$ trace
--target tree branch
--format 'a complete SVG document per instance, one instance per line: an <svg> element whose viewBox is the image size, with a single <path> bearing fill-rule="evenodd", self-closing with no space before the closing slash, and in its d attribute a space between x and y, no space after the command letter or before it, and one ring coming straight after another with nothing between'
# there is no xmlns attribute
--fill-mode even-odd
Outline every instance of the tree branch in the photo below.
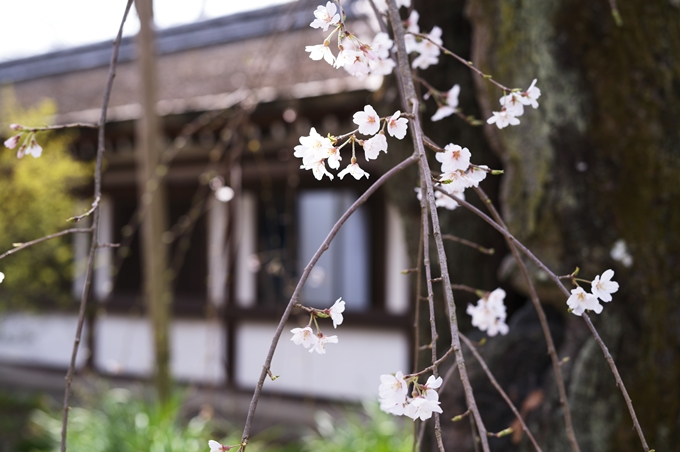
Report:
<svg viewBox="0 0 680 452"><path fill-rule="evenodd" d="M98 234L100 215L100 210L95 208L93 217L92 232L92 237L84 285L80 303L78 320L70 364L65 377L66 383L64 394L60 451L65 452L66 447L70 392L71 385L75 371L76 360L84 322L86 306L93 274L95 257L98 246ZM103 97L101 113L99 124L97 157L94 178L94 200L101 199L101 179L103 156L105 149L105 128L108 105L115 76L119 50L124 24L134 0L128 0L119 28L118 33L113 45L113 51L110 63L108 77Z"/></svg>
<svg viewBox="0 0 680 452"><path fill-rule="evenodd" d="M61 231L56 233L50 234L40 238L27 242L21 244L12 249L5 252L4 254L0 255L0 260L21 250L42 242L55 238L69 234L76 233L87 233L92 232L92 228L74 228Z"/></svg>
<svg viewBox="0 0 680 452"><path fill-rule="evenodd" d="M247 444L250 434L254 414L261 394L262 388L266 379L278 342L287 321L294 306L297 302L301 291L308 278L311 271L322 255L329 247L332 241L348 218L381 186L393 176L412 164L416 162L416 156L412 155L388 171L364 192L347 210L335 224L324 241L321 245L305 268L286 308L280 320L271 343L264 365L250 404L242 437L242 444Z"/></svg>

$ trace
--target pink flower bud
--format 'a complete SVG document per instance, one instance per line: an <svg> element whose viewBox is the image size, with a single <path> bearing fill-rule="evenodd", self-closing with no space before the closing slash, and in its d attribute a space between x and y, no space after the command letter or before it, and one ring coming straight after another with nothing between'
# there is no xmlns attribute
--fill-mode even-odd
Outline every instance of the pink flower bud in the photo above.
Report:
<svg viewBox="0 0 680 452"><path fill-rule="evenodd" d="M18 124L10 124L10 129L15 130L22 130L25 128L22 125Z"/></svg>
<svg viewBox="0 0 680 452"><path fill-rule="evenodd" d="M5 146L10 149L14 149L18 143L21 137L21 134L18 134L11 137L4 142Z"/></svg>

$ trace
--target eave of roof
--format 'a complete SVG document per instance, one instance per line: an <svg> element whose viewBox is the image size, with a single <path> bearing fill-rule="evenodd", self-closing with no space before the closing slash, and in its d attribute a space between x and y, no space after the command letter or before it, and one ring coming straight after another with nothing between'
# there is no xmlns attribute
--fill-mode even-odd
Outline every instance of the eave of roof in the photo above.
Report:
<svg viewBox="0 0 680 452"><path fill-rule="evenodd" d="M191 49L235 42L280 32L294 30L309 26L311 13L313 3L308 0L297 1L165 29L157 31L156 42L157 51L159 55L175 53ZM110 63L112 40L0 63L0 83L15 83L49 76L105 66ZM122 38L119 54L119 62L131 61L136 57L135 36ZM348 18L355 17L350 8L346 8Z"/></svg>

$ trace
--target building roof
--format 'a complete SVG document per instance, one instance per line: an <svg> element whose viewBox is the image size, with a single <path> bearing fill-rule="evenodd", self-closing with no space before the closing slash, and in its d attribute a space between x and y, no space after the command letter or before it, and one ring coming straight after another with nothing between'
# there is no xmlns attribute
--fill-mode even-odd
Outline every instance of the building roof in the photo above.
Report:
<svg viewBox="0 0 680 452"><path fill-rule="evenodd" d="M156 47L159 55L165 55L198 48L231 43L273 34L279 32L298 30L309 26L312 7L312 2L308 0L299 0L283 4L159 30L156 36ZM106 66L110 63L112 40L4 62L0 62L0 83L15 83L43 77ZM122 39L119 56L120 63L134 60L136 52L134 35ZM350 19L355 17L350 7L347 12Z"/></svg>
<svg viewBox="0 0 680 452"><path fill-rule="evenodd" d="M244 91L254 90L257 101L267 101L276 99L308 97L345 91L376 89L380 82L374 78L359 80L321 61L312 61L304 49L306 45L321 44L326 35L322 32L309 27L317 0L299 0L293 2L161 30L157 32L159 114L170 114L226 108L244 97ZM59 112L55 122L97 121L112 49L111 42L103 42L16 60L0 63L0 83L11 84L20 103L25 106L36 104L45 98L54 99ZM136 51L134 37L126 37L121 44L119 62L110 103L111 111L109 116L111 121L135 119L139 115L137 67L134 63ZM352 32L368 31L364 22L354 21ZM346 8L349 21L357 19L350 8Z"/></svg>

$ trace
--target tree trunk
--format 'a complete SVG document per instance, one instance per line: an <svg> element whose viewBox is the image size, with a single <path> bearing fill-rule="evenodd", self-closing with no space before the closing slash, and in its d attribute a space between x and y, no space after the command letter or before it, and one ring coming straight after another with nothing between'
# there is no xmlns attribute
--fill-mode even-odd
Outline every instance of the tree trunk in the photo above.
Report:
<svg viewBox="0 0 680 452"><path fill-rule="evenodd" d="M495 166L487 151L490 147L501 161L505 173L500 179L500 207L510 230L557 274L568 274L580 266L579 276L589 280L611 267L621 287L600 316L591 316L620 369L651 448L673 450L680 439L680 307L674 301L680 298L680 283L676 266L680 260L680 59L680 4L676 0L662 1L634 0L618 2L624 26L617 27L608 1L563 0L470 0L464 5L444 1L414 5L421 15L420 26L425 33L438 24L444 31L444 44L508 87L526 89L535 77L542 92L539 109L526 108L520 125L500 130L493 126L483 126L484 136L455 118L433 124L427 132L441 145L451 142L471 148L473 162ZM532 273L549 318L560 357L570 357L563 367L578 440L583 451L642 451L623 400L604 357L580 318L567 313L566 298L534 268ZM570 451L546 347L529 303L511 315L509 336L492 338L480 349L517 406L522 408L544 451ZM474 76L462 65L442 56L436 69L428 69L422 76L444 92L455 83L461 84L461 109L485 120L500 108L498 100L504 93L481 77ZM444 436L448 450L473 450L468 420L453 424L445 420L466 411L456 378L442 394ZM505 429L514 419L469 355L468 361L479 404L490 431ZM493 277L472 276L489 268L483 257L468 256L461 266L458 250L450 249L453 282L492 285L483 289L493 290ZM454 224L459 231L472 231L481 244L490 239L480 220L456 211L442 233ZM510 256L505 256L500 277L520 296L527 297L526 287ZM492 450L533 450L527 440L519 435L492 440ZM623 239L633 259L629 267L611 257L612 247ZM459 317L465 318L464 303L458 302ZM493 192L493 183L483 188Z"/></svg>

